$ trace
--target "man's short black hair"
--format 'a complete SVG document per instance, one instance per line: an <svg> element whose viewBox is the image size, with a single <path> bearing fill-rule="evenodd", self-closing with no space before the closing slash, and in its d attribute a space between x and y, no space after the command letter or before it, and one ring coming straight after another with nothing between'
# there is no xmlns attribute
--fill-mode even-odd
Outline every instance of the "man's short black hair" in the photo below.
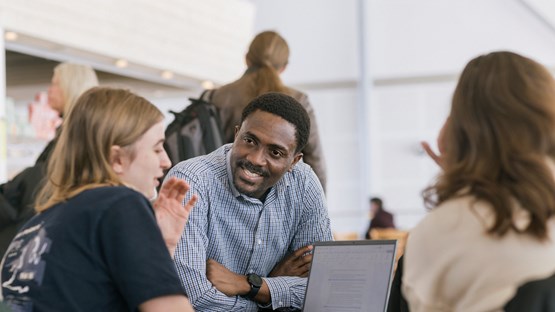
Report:
<svg viewBox="0 0 555 312"><path fill-rule="evenodd" d="M279 116L295 126L296 130L296 140L297 146L295 152L296 153L304 149L308 141L310 133L310 119L304 107L296 100L292 97L282 93L274 92L268 92L257 97L248 104L242 112L241 125L249 115L258 110L266 112Z"/></svg>

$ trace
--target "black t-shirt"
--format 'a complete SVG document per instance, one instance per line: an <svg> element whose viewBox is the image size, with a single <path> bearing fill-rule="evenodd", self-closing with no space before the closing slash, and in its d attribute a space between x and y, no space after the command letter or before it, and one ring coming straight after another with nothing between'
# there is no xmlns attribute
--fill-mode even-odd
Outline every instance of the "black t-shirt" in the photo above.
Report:
<svg viewBox="0 0 555 312"><path fill-rule="evenodd" d="M150 204L142 194L125 187L102 187L85 191L65 202L57 205L35 216L22 228L12 242L3 260L1 270L1 281L3 300L15 311L135 311L141 303L157 297L176 294L184 294L172 260L163 240Z"/></svg>

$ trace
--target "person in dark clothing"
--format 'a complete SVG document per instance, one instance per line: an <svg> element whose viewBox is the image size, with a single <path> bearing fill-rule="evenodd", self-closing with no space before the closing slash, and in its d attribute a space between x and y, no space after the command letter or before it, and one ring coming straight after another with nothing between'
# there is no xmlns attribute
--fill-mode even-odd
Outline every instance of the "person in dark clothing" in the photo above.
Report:
<svg viewBox="0 0 555 312"><path fill-rule="evenodd" d="M34 205L38 213L22 226L11 243L0 265L0 299L13 311L173 311L194 312L186 297L172 260L176 246L188 220L188 216L198 197L194 195L187 201L183 200L190 187L186 182L175 178L166 180L157 194L158 180L171 163L163 147L164 135L163 114L149 101L126 90L97 87L87 91L78 99L65 121L57 143L48 162L47 177Z"/></svg>
<svg viewBox="0 0 555 312"><path fill-rule="evenodd" d="M392 214L384 210L383 205L383 201L379 198L375 197L370 199L370 206L372 216L365 238L367 239L371 239L370 234L370 230L378 228L395 228L394 219Z"/></svg>
<svg viewBox="0 0 555 312"><path fill-rule="evenodd" d="M11 180L0 186L0 257L2 257L15 234L20 227L35 214L33 206L38 190L42 184L46 171L46 165L58 139L61 129L58 127L54 139L50 141L41 153L33 166L25 169ZM62 117L67 114L80 95L90 88L98 85L98 80L94 70L89 66L70 63L61 63L54 68L54 72L48 92L48 104Z"/></svg>

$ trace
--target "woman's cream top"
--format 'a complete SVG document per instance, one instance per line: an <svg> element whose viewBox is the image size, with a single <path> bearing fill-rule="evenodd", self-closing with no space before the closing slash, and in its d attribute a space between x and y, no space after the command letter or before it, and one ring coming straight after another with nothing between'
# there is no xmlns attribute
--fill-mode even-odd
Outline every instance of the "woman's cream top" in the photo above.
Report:
<svg viewBox="0 0 555 312"><path fill-rule="evenodd" d="M456 311L499 311L514 295L521 284L531 280L546 278L555 273L555 223L553 219L548 223L550 240L542 242L531 236L511 231L501 238L487 234L487 230L494 221L493 211L488 203L475 201L472 196L465 196L444 202L432 211L410 232L405 253L402 291L409 304L411 312ZM518 228L524 228L529 222L529 213L518 207L514 209L513 220Z"/></svg>

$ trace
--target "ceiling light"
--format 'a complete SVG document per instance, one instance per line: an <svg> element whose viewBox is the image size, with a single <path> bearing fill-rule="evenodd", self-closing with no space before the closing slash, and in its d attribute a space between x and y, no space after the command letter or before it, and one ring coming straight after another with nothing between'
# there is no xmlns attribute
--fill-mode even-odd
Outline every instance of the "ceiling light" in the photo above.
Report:
<svg viewBox="0 0 555 312"><path fill-rule="evenodd" d="M208 80L204 80L206 81L202 81L201 86L205 89L213 89L215 86L213 82Z"/></svg>
<svg viewBox="0 0 555 312"><path fill-rule="evenodd" d="M17 40L18 36L18 34L16 32L8 31L6 32L5 33L5 40L9 41L13 41Z"/></svg>
<svg viewBox="0 0 555 312"><path fill-rule="evenodd" d="M174 78L174 73L171 71L165 70L161 72L161 77L166 80L169 80Z"/></svg>
<svg viewBox="0 0 555 312"><path fill-rule="evenodd" d="M117 61L116 59L115 65L116 67L121 68L126 68L128 65L128 61L124 59L118 59Z"/></svg>

